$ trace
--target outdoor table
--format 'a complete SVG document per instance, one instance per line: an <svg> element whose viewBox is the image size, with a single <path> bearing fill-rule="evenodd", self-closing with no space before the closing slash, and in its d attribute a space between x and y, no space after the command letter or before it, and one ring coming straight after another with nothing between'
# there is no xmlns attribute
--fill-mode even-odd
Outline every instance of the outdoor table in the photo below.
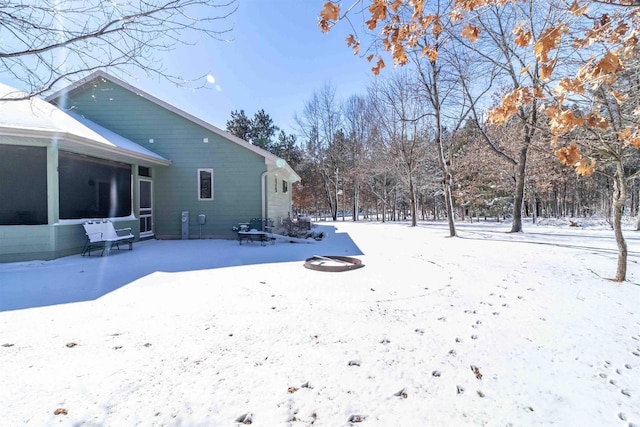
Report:
<svg viewBox="0 0 640 427"><path fill-rule="evenodd" d="M270 241L273 245L275 241L271 236L271 233L255 230L249 230L247 231L238 231L238 236L239 244L241 245L243 240L248 241L260 241L263 247L265 243Z"/></svg>

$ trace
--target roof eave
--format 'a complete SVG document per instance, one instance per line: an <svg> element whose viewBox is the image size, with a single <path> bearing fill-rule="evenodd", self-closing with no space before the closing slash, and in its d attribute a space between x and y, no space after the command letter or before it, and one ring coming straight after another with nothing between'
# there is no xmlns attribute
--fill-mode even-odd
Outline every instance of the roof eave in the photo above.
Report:
<svg viewBox="0 0 640 427"><path fill-rule="evenodd" d="M116 146L100 145L94 141L89 139L80 137L66 132L33 129L11 128L0 128L0 136L4 135L15 137L33 138L42 139L44 143L48 145L54 140L58 142L59 146L63 148L80 149L87 149L95 154L101 154L109 157L118 156L120 159L151 166L168 166L172 164L171 160L146 155L142 153L137 153L122 149Z"/></svg>

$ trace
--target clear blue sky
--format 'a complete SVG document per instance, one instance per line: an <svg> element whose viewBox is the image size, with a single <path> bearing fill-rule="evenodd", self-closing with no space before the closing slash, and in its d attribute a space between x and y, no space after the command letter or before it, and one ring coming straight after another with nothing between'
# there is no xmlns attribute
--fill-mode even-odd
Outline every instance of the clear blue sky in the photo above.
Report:
<svg viewBox="0 0 640 427"><path fill-rule="evenodd" d="M232 110L244 109L249 117L262 108L271 116L275 124L291 134L296 130L294 115L301 112L306 101L327 82L336 87L340 101L353 94L364 94L372 75L371 66L365 59L355 56L343 41L351 28L342 24L328 34L323 34L317 25L318 13L322 7L323 0L239 0L239 10L229 19L235 29L228 36L233 40L228 43L206 39L199 41L195 47L179 46L176 51L162 54L170 71L190 78L210 73L215 79L215 84L208 84L206 89L193 90L176 87L164 81L147 80L142 73L136 73L140 80L128 82L137 87L219 127L224 128Z"/></svg>

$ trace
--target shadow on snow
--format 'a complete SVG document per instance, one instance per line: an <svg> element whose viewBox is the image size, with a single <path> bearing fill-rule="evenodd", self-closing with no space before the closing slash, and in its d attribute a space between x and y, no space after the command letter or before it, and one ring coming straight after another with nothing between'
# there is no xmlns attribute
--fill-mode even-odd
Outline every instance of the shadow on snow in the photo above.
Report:
<svg viewBox="0 0 640 427"><path fill-rule="evenodd" d="M279 241L263 246L258 242L238 244L235 240L208 239L202 240L150 240L135 243L133 251L123 250L113 250L110 256L102 257L97 256L85 257L75 255L50 261L37 261L20 263L0 264L0 312L14 310L94 300L145 276L157 272L179 272L211 269L247 265L302 261L314 255L338 255L355 256L363 254L347 233L336 233L335 226L321 225L315 229L326 233L322 241L311 243L291 243Z"/></svg>

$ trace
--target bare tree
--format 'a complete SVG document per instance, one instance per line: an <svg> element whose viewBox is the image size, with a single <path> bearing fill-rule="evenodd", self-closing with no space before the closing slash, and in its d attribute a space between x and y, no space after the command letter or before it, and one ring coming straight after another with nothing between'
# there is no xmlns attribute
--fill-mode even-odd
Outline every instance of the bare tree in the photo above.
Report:
<svg viewBox="0 0 640 427"><path fill-rule="evenodd" d="M347 145L344 152L348 165L348 170L346 176L350 181L351 185L352 207L352 214L353 221L357 221L360 209L360 194L368 173L367 168L367 160L365 154L372 142L371 137L373 130L373 111L370 100L366 96L355 95L348 98L343 107L345 124L347 136Z"/></svg>
<svg viewBox="0 0 640 427"><path fill-rule="evenodd" d="M371 91L372 96L375 97L374 108L377 114L376 121L379 125L382 136L380 140L389 156L385 163L391 170L396 169L398 173L398 179L406 185L409 201L412 226L417 226L417 202L416 175L424 157L426 141L425 136L426 121L423 106L418 95L416 82L411 79L407 70L399 70L387 79L381 80Z"/></svg>
<svg viewBox="0 0 640 427"><path fill-rule="evenodd" d="M325 195L333 220L337 219L338 202L340 177L344 171L340 148L344 138L342 131L342 112L336 97L336 89L328 83L323 86L319 92L315 92L310 100L306 103L302 113L295 117L300 132L306 140L308 161L312 164L316 172L321 176Z"/></svg>
<svg viewBox="0 0 640 427"><path fill-rule="evenodd" d="M27 86L23 99L48 91L62 80L70 78L76 79L97 69L116 69L122 72L128 67L139 68L151 74L158 74L178 84L185 84L185 79L169 74L157 56L158 52L170 51L180 44L188 44L190 35L220 39L231 29L222 22L237 9L236 0L157 0L114 2L71 0L67 1L49 0L33 0L29 1L0 1L0 73L22 82Z"/></svg>

